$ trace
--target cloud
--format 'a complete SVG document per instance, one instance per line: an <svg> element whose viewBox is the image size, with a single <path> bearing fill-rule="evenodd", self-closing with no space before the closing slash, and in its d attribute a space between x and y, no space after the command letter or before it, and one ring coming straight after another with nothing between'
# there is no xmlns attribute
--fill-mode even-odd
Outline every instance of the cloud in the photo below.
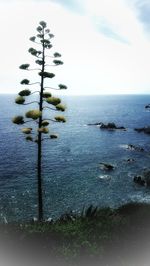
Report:
<svg viewBox="0 0 150 266"><path fill-rule="evenodd" d="M150 33L149 29L150 27L150 1L148 0L142 0L144 1L138 0L132 0L132 1L130 0L130 4L134 10L136 14L136 15L140 22L142 22L143 25L145 30L148 32L146 33Z"/></svg>
<svg viewBox="0 0 150 266"><path fill-rule="evenodd" d="M26 1L21 1L7 4L9 2L0 5L0 24L6 26L0 28L0 35L4 37L1 43L0 55L2 64L0 66L0 91L17 92L20 88L20 80L29 76L30 81L37 81L37 75L33 73L23 72L17 68L21 63L34 63L34 59L27 52L28 48L33 45L29 40L29 37L34 35L37 25L40 20L45 20L50 29L54 35L52 53L56 51L62 53L63 66L51 70L56 74L56 78L51 81L51 86L57 86L60 82L65 84L69 87L65 94L85 94L118 93L130 93L147 92L150 87L150 74L149 76L150 63L149 42L143 33L143 29L141 24L137 18L134 10L123 0L116 0L115 3L110 0L86 0L84 3L84 14L73 12L69 8L65 8L63 4L59 4L54 1L47 0L43 1ZM124 41L128 40L131 45L125 45ZM23 19L26 13L28 20Z"/></svg>
<svg viewBox="0 0 150 266"><path fill-rule="evenodd" d="M127 44L129 44L129 41L123 36L122 36L117 32L116 31L113 27L113 25L109 24L108 21L103 18L101 18L95 17L97 18L93 18L93 22L99 32L105 35L106 37L111 38L117 41Z"/></svg>
<svg viewBox="0 0 150 266"><path fill-rule="evenodd" d="M58 4L69 10L74 11L72 12L83 13L84 10L83 5L79 0L68 0L70 1L66 0L10 0L4 1L6 0L0 0L0 3L4 3L8 4L9 3L26 2L30 3L35 2L33 3L50 2L56 4Z"/></svg>
<svg viewBox="0 0 150 266"><path fill-rule="evenodd" d="M57 3L65 8L66 8L74 12L81 13L82 13L84 9L82 3L81 5L81 1L77 0L68 0L70 1L66 0L48 0L46 1L50 1L54 3ZM40 0L38 1L42 1L44 0Z"/></svg>
<svg viewBox="0 0 150 266"><path fill-rule="evenodd" d="M87 0L86 5L86 11L88 15L92 20L95 27L98 32L104 34L106 37L111 38L117 41L128 44L130 43L130 36L133 34L129 34L130 32L130 27L128 28L129 23L131 22L131 26L133 21L131 12L124 2L123 0L116 0L114 5L114 1L110 0L96 0L90 1L92 0Z"/></svg>

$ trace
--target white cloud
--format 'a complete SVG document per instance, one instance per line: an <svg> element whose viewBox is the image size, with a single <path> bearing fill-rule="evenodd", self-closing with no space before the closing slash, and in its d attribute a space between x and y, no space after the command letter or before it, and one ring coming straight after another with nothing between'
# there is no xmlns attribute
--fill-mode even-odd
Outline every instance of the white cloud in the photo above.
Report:
<svg viewBox="0 0 150 266"><path fill-rule="evenodd" d="M85 3L85 15L80 15L73 13L59 5L47 1L43 2L26 2L0 3L0 25L4 25L0 29L1 40L0 59L1 57L0 72L0 92L16 92L20 89L19 81L29 74L18 70L18 65L31 61L31 57L27 52L28 48L33 45L28 39L35 34L35 30L40 20L45 20L52 31L56 36L53 40L54 47L53 51L57 51L63 54L64 65L52 70L57 74L55 79L52 81L52 85L63 83L69 86L67 94L87 94L114 93L132 93L147 92L150 86L150 75L149 77L150 61L149 43L143 33L143 29L134 12L127 3L127 1L119 0L114 1L110 0L87 0ZM123 43L111 38L107 38L107 36L97 30L95 23L99 23L102 18L108 22L114 31L121 36L129 41L130 45ZM35 74L30 74L32 80L32 76L36 79Z"/></svg>

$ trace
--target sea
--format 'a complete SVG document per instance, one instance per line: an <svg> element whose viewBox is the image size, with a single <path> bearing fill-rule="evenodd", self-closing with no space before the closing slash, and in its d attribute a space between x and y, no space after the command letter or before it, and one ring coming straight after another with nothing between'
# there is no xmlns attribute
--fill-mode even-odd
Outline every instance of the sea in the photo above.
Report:
<svg viewBox="0 0 150 266"><path fill-rule="evenodd" d="M101 207L108 207L115 208L123 204L130 202L150 202L150 188L137 185L133 181L133 177L140 174L146 169L150 169L150 136L133 130L137 127L142 127L150 125L150 112L144 108L150 101L150 95L98 95L96 96L63 96L62 101L67 108L64 114L68 122L64 123L50 123L50 130L51 134L55 133L59 135L59 139L47 139L43 140L42 155L42 170L44 213L44 219L55 219L66 213L72 212L80 213L83 209L91 205ZM31 220L37 216L37 144L33 142L27 142L21 130L23 126L19 126L12 123L12 118L16 115L24 115L27 110L36 108L37 104L21 106L14 103L15 95L3 94L0 97L0 222L10 222ZM126 131L120 130L110 131L100 129L97 125L90 126L87 124L100 122L106 123L113 122L118 126L123 126L127 129ZM56 115L55 111L46 109L43 117L52 119ZM100 163L108 163L114 166L114 171L107 171L102 168ZM134 145L144 148L144 152L126 149L128 144ZM26 124L25 126L36 127L36 122ZM134 161L129 163L127 159L134 159Z"/></svg>

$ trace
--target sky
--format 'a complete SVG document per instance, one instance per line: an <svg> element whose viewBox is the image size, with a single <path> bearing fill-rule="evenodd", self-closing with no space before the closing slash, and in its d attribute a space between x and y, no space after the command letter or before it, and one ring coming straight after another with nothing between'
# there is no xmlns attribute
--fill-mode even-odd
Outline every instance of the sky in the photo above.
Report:
<svg viewBox="0 0 150 266"><path fill-rule="evenodd" d="M0 0L0 33L1 37L0 48L0 56L1 60L0 69L0 93L16 93L24 88L19 84L22 79L27 78L34 82L39 80L35 72L24 71L17 68L24 63L34 63L34 58L28 53L28 49L34 45L28 38L36 34L36 28L41 20L45 20L50 30L56 37L52 40L53 48L48 51L50 55L57 51L62 54L63 65L51 68L47 70L56 74L54 79L47 81L47 85L55 87L60 83L67 85L68 89L62 92L68 95L115 94L150 94L150 0L47 0Z"/></svg>

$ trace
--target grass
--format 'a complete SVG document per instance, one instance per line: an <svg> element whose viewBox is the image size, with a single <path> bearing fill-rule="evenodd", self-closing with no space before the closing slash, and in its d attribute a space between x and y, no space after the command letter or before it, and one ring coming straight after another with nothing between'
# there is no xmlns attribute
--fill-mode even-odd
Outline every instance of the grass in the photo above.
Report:
<svg viewBox="0 0 150 266"><path fill-rule="evenodd" d="M143 264L143 260L148 259L148 252L150 245L150 232L149 228L150 224L150 205L146 204L130 203L114 210L107 208L98 209L91 206L79 216L70 213L63 216L55 222L44 222L40 223L36 222L30 222L22 224L1 224L0 228L1 240L5 246L5 250L11 250L14 254L17 252L24 262L25 257L31 258L32 261L40 262L40 265L54 265L76 266L80 265L123 266L146 266L150 264Z"/></svg>

